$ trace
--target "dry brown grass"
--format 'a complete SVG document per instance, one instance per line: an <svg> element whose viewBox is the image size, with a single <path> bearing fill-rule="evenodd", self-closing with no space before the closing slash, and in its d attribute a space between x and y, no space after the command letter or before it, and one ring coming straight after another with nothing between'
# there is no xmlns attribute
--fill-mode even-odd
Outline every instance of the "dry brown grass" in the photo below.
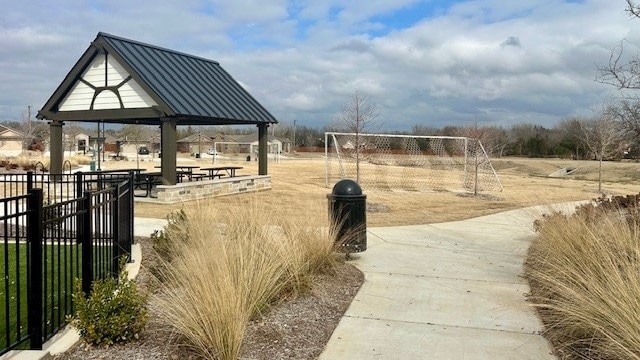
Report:
<svg viewBox="0 0 640 360"><path fill-rule="evenodd" d="M382 205L383 211L368 213L367 218L369 226L386 226L433 223L464 219L522 207L560 202L591 199L597 196L597 162L564 160L507 158L492 160L504 187L504 191L487 193L479 197L470 197L450 192L371 191L364 189L368 203ZM255 196L265 211L282 214L287 217L304 221L306 213L327 214L327 196L332 190L324 186L324 161L319 157L308 159L284 160L279 164L269 163L269 173L272 177L272 190L253 195L248 194L207 200L216 206L231 210L244 206ZM640 165L633 163L608 163L604 164L604 190L609 194L625 194L637 192L640 184ZM195 202L186 202L182 204L162 205L136 202L136 216L163 218L175 208L189 208ZM236 164L244 167L238 174L257 174L257 164L238 158L217 161L222 164ZM577 176L571 175L564 178L550 178L545 176L556 170L567 166L578 168ZM106 163L106 168L118 167L135 167L135 161L113 161ZM178 159L178 163L196 164L202 167L211 166L211 160ZM140 163L141 168L151 169L159 163L146 161Z"/></svg>
<svg viewBox="0 0 640 360"><path fill-rule="evenodd" d="M546 323L553 328L566 328L572 339L589 339L593 351L585 353L585 343L569 340L559 347L581 349L583 356L590 357L597 350L602 358L632 358L640 346L637 341L640 337L635 326L640 318L635 294L640 293L640 277L636 267L615 273L620 264L615 259L622 251L628 259L635 261L640 258L640 250L629 246L637 246L636 234L617 230L620 226L612 218L609 223L595 229L590 222L557 223L553 232L549 226L538 244L547 243L545 252L539 251L533 263L556 256L558 263L541 265L537 278L537 284L551 284L541 290L553 292L566 302L543 302L541 292L535 293L542 309L549 313L562 313L563 318L552 318ZM597 163L589 161L514 159L499 159L493 161L504 187L504 192L473 197L447 192L424 193L403 191L383 192L365 191L368 203L379 205L383 211L368 213L368 226L387 226L431 223L456 220L528 206L591 199L597 196ZM260 215L252 212L258 209L260 214L277 214L288 221L288 232L297 233L296 237L309 238L298 224L308 225L309 219L326 219L328 188L324 187L324 161L316 159L291 160L269 166L273 187L271 191L210 199L202 202L217 212L204 212L195 207L196 202L188 202L178 205L136 204L136 215L164 218L169 212L181 207L200 224L210 224L222 214L244 214L241 229L249 218ZM630 163L605 163L604 190L609 194L638 193L638 165ZM189 273L190 269L207 267L189 257L180 268L187 275L175 284L191 281L209 282L211 278ZM242 325L222 337L223 345L235 349L228 356L235 357L238 339L245 330ZM215 230L199 224L204 230L200 237L210 239L200 244L202 251L189 252L206 259L212 247L210 238ZM218 287L194 293L175 308L189 308L204 295L228 290ZM241 174L257 174L257 164L236 159L224 162L245 166ZM550 178L546 175L564 167L578 168L575 174L564 178ZM214 304L209 311L229 314L238 309L236 300L229 302L237 308L226 308ZM297 277L285 271L290 283L306 283L304 275ZM306 263L294 256L283 262L291 264ZM220 328L220 322L203 324L210 327L208 333ZM184 160L177 163L196 163L204 167L210 162ZM251 316L252 311L245 311L238 316L244 320ZM200 322L206 316L190 308L189 313L197 313ZM242 238L251 238L252 232L245 229ZM174 320L184 319L188 315L177 313ZM150 170L156 163L146 162L144 166ZM131 167L131 162L118 162L123 167ZM270 272L250 267L253 273ZM271 224L277 223L272 216L266 221ZM610 335L617 331L625 332L620 336ZM187 289L176 287L182 295ZM626 287L631 290L621 296ZM606 243L617 244L607 248ZM294 252L303 253L298 247ZM314 267L309 260L307 267ZM628 279L635 276L630 285ZM599 347L592 346L596 341Z"/></svg>
<svg viewBox="0 0 640 360"><path fill-rule="evenodd" d="M640 292L640 237L637 224L629 225L628 220L618 211L588 215L581 213L575 216L555 215L542 222L539 236L532 245L527 261L526 273L532 288L531 300L539 310L546 327L546 335L552 342L561 357L569 359L640 359L640 308L637 303Z"/></svg>
<svg viewBox="0 0 640 360"><path fill-rule="evenodd" d="M237 359L248 321L263 311L274 302L303 291L311 284L309 279L313 274L330 266L336 261L332 232L328 230L327 221L311 228L314 222L307 222L305 226L264 212L255 201L235 212L202 203L186 211L188 235L170 239L172 259L161 269L163 281L154 305L164 319L197 354L209 359Z"/></svg>
<svg viewBox="0 0 640 360"><path fill-rule="evenodd" d="M28 168L38 163L42 163L47 170L49 168L50 160L49 156L44 156L40 153L30 152L26 152L23 154L11 157L0 157L0 159L16 165L21 168ZM72 169L80 165L86 165L90 163L91 159L89 156L83 155L73 155L64 157L64 162L70 162ZM68 171L68 169L63 169L63 171Z"/></svg>

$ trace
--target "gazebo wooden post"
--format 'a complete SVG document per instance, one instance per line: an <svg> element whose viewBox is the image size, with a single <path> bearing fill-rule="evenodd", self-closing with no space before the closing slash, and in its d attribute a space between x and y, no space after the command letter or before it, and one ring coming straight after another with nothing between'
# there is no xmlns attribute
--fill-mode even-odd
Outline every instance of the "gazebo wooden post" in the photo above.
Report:
<svg viewBox="0 0 640 360"><path fill-rule="evenodd" d="M63 121L54 120L54 121L49 122L50 130L50 174L62 174L62 168L64 152L63 143Z"/></svg>
<svg viewBox="0 0 640 360"><path fill-rule="evenodd" d="M268 173L267 160L268 162L268 130L267 132L268 125L263 123L258 125L258 166L259 168L258 175L267 175Z"/></svg>
<svg viewBox="0 0 640 360"><path fill-rule="evenodd" d="M164 185L175 185L177 179L176 166L177 144L177 128L175 119L163 118L161 121L161 162L162 180Z"/></svg>

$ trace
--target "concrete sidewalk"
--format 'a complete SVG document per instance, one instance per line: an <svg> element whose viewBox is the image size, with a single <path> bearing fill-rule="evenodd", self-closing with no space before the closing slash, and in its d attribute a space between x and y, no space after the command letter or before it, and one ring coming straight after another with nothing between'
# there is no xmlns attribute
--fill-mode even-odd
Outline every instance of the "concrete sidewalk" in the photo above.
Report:
<svg viewBox="0 0 640 360"><path fill-rule="evenodd" d="M522 277L523 265L527 250L534 235L532 223L543 212L549 211L549 207L538 207L500 213L462 221L439 224L368 229L368 250L351 262L365 273L365 282L333 334L320 359L555 359L550 346L540 334L542 325L534 310L526 301L525 296L530 289ZM559 209L574 209L573 203L555 206Z"/></svg>

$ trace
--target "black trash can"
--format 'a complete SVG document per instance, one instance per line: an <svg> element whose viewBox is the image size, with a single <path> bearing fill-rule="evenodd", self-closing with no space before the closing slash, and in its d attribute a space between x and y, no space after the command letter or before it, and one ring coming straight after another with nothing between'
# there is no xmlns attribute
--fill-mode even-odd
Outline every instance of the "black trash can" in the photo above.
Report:
<svg viewBox="0 0 640 360"><path fill-rule="evenodd" d="M348 253L353 253L365 251L367 246L366 233L366 195L363 194L359 185L354 180L344 179L334 185L332 193L327 196L329 204L329 215L332 225L336 227L336 242L340 242L339 250Z"/></svg>
<svg viewBox="0 0 640 360"><path fill-rule="evenodd" d="M251 156L249 155L247 155L246 160L248 162L252 161L251 160Z"/></svg>

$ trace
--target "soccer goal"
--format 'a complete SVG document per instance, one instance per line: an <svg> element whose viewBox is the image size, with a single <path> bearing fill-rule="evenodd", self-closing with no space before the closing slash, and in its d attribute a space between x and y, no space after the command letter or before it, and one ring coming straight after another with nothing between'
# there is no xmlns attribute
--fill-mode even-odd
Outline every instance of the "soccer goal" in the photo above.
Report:
<svg viewBox="0 0 640 360"><path fill-rule="evenodd" d="M325 132L325 184L328 188L340 179L349 178L357 181L364 189L422 191L463 191L476 193L482 191L502 191L502 185L480 141L464 137L401 135L381 134L365 134Z"/></svg>

